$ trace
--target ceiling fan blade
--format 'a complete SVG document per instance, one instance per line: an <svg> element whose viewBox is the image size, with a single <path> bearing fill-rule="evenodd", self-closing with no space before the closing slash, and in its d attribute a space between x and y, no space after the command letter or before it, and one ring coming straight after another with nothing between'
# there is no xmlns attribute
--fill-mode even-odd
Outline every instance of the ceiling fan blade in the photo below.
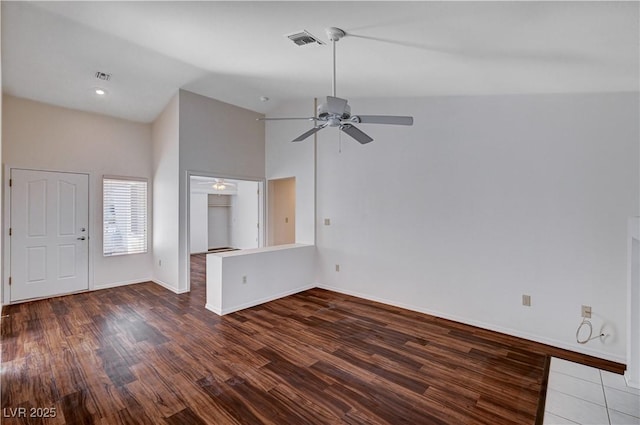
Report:
<svg viewBox="0 0 640 425"><path fill-rule="evenodd" d="M304 140L310 136L316 133L320 130L327 126L324 123L323 125L317 126L309 130L296 138L297 139L292 140L292 142L299 142Z"/></svg>
<svg viewBox="0 0 640 425"><path fill-rule="evenodd" d="M331 114L335 114L341 117L345 113L347 106L348 100L340 98L331 96L327 96L327 112Z"/></svg>
<svg viewBox="0 0 640 425"><path fill-rule="evenodd" d="M361 144L365 144L374 140L372 138L360 130L356 127L350 124L344 124L340 126L340 130L341 130L353 138Z"/></svg>
<svg viewBox="0 0 640 425"><path fill-rule="evenodd" d="M396 116L374 115L358 115L351 118L358 118L353 121L360 123L382 124L401 125L405 125L409 126L413 125L413 117L409 116Z"/></svg>
<svg viewBox="0 0 640 425"><path fill-rule="evenodd" d="M261 121L266 121L287 120L303 120L314 121L318 119L315 117L277 117L273 118L269 117L265 117L261 118L257 118L256 120Z"/></svg>

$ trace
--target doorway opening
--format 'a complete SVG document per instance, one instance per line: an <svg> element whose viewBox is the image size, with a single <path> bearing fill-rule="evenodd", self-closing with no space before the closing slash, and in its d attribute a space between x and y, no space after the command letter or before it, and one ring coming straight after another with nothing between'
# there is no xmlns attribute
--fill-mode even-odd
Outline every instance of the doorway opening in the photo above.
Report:
<svg viewBox="0 0 640 425"><path fill-rule="evenodd" d="M296 208L296 184L295 177L284 178L271 180L268 181L268 217L267 240L269 246L288 244L293 244L296 240L295 224Z"/></svg>
<svg viewBox="0 0 640 425"><path fill-rule="evenodd" d="M202 289L206 288L206 254L212 253L264 247L264 212L263 181L199 175L189 175L189 240L188 244L189 250L189 290Z"/></svg>
<svg viewBox="0 0 640 425"><path fill-rule="evenodd" d="M262 182L214 177L196 176L190 176L190 254L230 250L257 248L263 246L262 227Z"/></svg>

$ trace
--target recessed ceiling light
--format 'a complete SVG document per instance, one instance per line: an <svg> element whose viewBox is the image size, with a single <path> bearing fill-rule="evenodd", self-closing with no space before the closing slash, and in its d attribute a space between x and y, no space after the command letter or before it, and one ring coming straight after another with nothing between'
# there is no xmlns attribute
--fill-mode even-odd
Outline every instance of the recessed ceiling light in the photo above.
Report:
<svg viewBox="0 0 640 425"><path fill-rule="evenodd" d="M100 96L104 96L106 93L106 91L104 89L100 88L96 88L95 91L96 94Z"/></svg>

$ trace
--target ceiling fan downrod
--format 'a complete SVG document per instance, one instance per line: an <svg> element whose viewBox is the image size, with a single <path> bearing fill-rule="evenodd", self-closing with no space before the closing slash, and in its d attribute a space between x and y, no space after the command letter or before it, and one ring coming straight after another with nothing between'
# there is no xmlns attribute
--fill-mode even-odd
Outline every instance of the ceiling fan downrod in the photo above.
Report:
<svg viewBox="0 0 640 425"><path fill-rule="evenodd" d="M332 52L333 58L332 62L333 66L332 73L332 96L336 97L336 48L335 43L345 36L346 34L343 30L334 27L330 27L325 30L328 38L331 42L332 46Z"/></svg>

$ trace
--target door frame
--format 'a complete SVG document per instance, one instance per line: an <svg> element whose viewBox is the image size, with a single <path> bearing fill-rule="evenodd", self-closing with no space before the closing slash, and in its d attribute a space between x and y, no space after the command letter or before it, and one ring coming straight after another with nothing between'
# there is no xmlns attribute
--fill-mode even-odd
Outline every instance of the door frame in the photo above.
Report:
<svg viewBox="0 0 640 425"><path fill-rule="evenodd" d="M4 205L2 229L3 227L2 240L2 298L1 305L18 304L32 301L43 298L36 298L25 300L11 302L10 291L9 278L11 274L11 240L9 232L11 221L11 191L10 182L12 170L20 170L87 175L88 180L87 196L88 208L88 215L87 236L89 241L88 246L88 254L87 258L88 264L88 291L94 290L93 273L93 264L92 233L93 224L92 192L91 187L93 182L91 173L87 172L41 169L33 167L22 167L5 164L4 169L3 189Z"/></svg>

